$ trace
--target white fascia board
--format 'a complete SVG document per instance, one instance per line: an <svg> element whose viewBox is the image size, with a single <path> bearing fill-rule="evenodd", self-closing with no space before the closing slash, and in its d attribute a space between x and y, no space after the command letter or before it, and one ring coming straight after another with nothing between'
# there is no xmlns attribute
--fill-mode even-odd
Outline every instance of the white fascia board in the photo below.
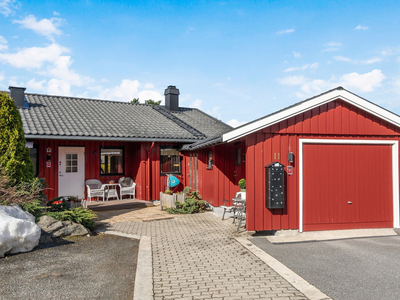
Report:
<svg viewBox="0 0 400 300"><path fill-rule="evenodd" d="M321 105L328 103L335 100L340 99L384 120L400 128L400 117L384 109L345 90L334 90L330 92L313 98L305 102L277 113L231 131L222 135L222 142L229 142L250 134L259 130L295 116L299 114L310 110Z"/></svg>

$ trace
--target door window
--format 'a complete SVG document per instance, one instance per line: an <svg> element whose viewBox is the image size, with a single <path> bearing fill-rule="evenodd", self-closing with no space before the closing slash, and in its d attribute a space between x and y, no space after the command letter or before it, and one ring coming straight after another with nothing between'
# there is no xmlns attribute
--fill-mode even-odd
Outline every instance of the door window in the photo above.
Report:
<svg viewBox="0 0 400 300"><path fill-rule="evenodd" d="M77 173L78 171L78 154L66 154L66 173Z"/></svg>

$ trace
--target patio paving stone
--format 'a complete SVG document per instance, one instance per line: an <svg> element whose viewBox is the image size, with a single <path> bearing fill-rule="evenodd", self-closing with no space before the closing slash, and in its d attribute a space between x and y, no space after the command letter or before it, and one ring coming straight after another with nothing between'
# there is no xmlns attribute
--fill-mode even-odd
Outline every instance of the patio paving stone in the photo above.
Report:
<svg viewBox="0 0 400 300"><path fill-rule="evenodd" d="M101 220L108 230L142 236L151 236L152 240L154 299L273 299L308 299L296 289L261 260L241 245L235 238L249 235L246 231L236 232L236 228L229 219L223 221L212 212L190 215L172 215L173 219L163 220L160 216L167 216L156 207L160 214L156 213L153 222L143 222L138 219L123 222L124 214L112 216ZM151 208L138 210L137 214L148 215L142 219L148 220Z"/></svg>

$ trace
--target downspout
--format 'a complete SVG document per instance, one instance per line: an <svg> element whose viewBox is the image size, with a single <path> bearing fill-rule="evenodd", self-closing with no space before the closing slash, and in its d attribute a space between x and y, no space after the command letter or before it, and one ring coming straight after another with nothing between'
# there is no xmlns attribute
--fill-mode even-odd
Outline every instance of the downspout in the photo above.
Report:
<svg viewBox="0 0 400 300"><path fill-rule="evenodd" d="M153 141L149 149L150 150L147 150L146 170L146 200L150 201L150 188L148 187L151 187L150 181L151 177L150 157L150 153L154 145L154 143Z"/></svg>

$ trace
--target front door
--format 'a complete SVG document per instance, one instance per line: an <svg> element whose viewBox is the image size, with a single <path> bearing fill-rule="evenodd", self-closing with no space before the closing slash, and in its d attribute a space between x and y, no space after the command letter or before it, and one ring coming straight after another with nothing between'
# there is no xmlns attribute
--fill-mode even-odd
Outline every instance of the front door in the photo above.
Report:
<svg viewBox="0 0 400 300"><path fill-rule="evenodd" d="M59 158L58 169L59 173L58 190L58 196L78 196L78 198L83 199L84 198L85 188L84 179L85 181L84 158L84 147L59 147Z"/></svg>

